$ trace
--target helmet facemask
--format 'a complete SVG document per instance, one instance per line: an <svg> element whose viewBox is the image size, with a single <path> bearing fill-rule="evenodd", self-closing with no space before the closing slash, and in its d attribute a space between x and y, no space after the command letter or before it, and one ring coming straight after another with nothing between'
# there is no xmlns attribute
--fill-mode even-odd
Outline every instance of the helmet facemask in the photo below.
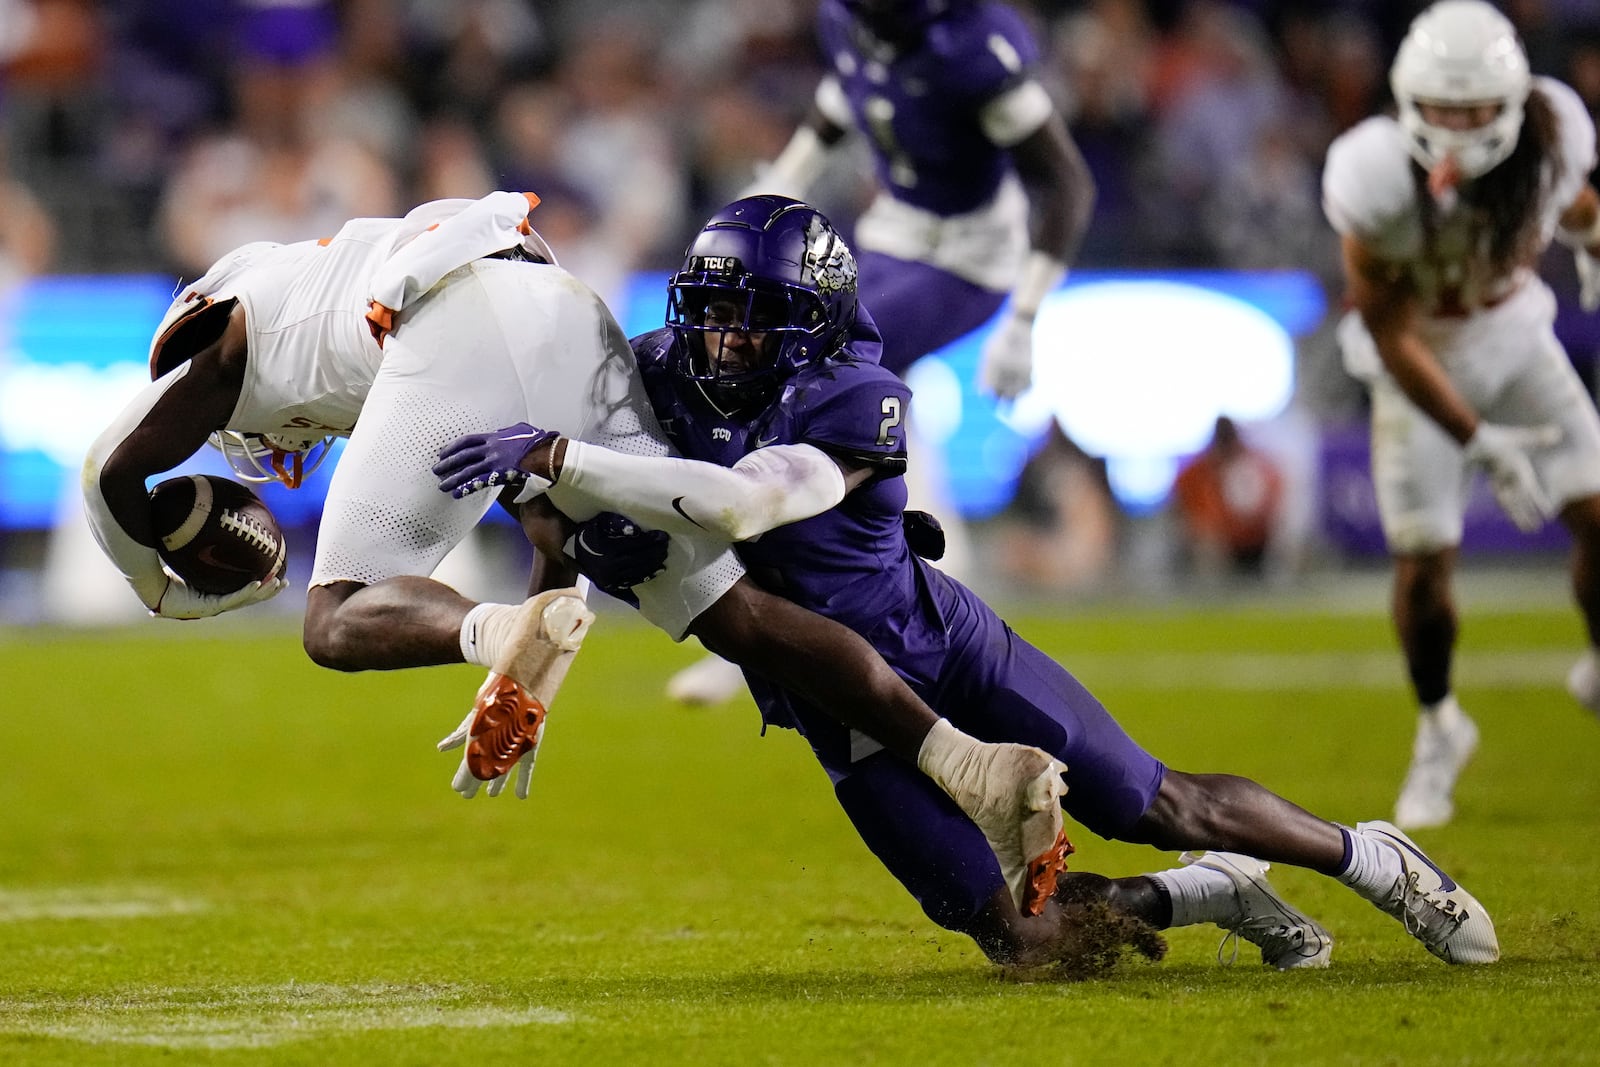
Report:
<svg viewBox="0 0 1600 1067"><path fill-rule="evenodd" d="M315 472L329 457L336 441L332 435L316 439L291 439L278 435L219 430L210 435L207 442L222 454L235 474L243 481L256 484L278 482L292 489L299 488L305 477Z"/></svg>
<svg viewBox="0 0 1600 1067"><path fill-rule="evenodd" d="M780 375L780 354L791 348L796 334L804 335L804 328L796 320L796 294L751 287L748 279L729 278L719 283L671 286L668 323L683 340L688 353L685 376L698 384L712 404L725 413L764 405L771 398Z"/></svg>

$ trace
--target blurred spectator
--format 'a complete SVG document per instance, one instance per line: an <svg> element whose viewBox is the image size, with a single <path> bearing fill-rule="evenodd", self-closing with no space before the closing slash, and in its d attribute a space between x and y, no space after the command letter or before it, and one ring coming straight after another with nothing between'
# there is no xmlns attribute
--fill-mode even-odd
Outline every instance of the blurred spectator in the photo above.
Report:
<svg viewBox="0 0 1600 1067"><path fill-rule="evenodd" d="M1284 479L1275 462L1264 453L1243 441L1234 422L1226 416L1219 416L1208 447L1181 468L1174 485L1174 496L1189 564L1199 574L1227 573L1260 575L1281 511Z"/></svg>
<svg viewBox="0 0 1600 1067"><path fill-rule="evenodd" d="M631 269L677 262L685 242L687 191L680 121L661 94L650 45L635 24L609 20L594 27L594 32L580 40L559 66L558 77L574 107L559 144L562 176L592 196L599 211L599 231Z"/></svg>
<svg viewBox="0 0 1600 1067"><path fill-rule="evenodd" d="M1138 0L1094 0L1086 8L1059 21L1051 45L1063 83L1056 88L1065 117L1093 176L1098 190L1094 217L1079 253L1086 263L1128 265L1139 263L1150 236L1142 231L1143 199L1157 186L1149 172L1151 140L1148 85L1153 60L1154 34Z"/></svg>
<svg viewBox="0 0 1600 1067"><path fill-rule="evenodd" d="M1157 208L1165 212L1166 255L1172 262L1206 264L1215 262L1215 250L1204 240L1205 230L1192 224L1216 196L1223 181L1239 160L1250 157L1269 129L1288 127L1288 93L1260 26L1243 13L1214 2L1202 0L1189 8L1177 36L1161 51L1155 71L1156 128L1163 179L1163 197Z"/></svg>
<svg viewBox="0 0 1600 1067"><path fill-rule="evenodd" d="M1103 462L1086 455L1052 419L1048 437L1023 468L1015 497L1005 511L990 524L988 554L997 576L1026 589L1049 592L1085 591L1102 585L1112 574L1117 550L1119 514L1107 481Z"/></svg>
<svg viewBox="0 0 1600 1067"><path fill-rule="evenodd" d="M197 276L225 252L255 240L290 242L333 234L349 217L398 215L404 208L396 174L381 153L382 147L347 133L329 121L346 83L338 27L331 5L315 0L240 0L232 33L238 62L232 66L230 87L237 114L234 124L198 138L182 153L161 194L159 221L168 256L179 272Z"/></svg>
<svg viewBox="0 0 1600 1067"><path fill-rule="evenodd" d="M45 272L53 263L57 238L54 222L41 203L25 185L11 177L7 169L4 149L0 145L0 295L26 277Z"/></svg>

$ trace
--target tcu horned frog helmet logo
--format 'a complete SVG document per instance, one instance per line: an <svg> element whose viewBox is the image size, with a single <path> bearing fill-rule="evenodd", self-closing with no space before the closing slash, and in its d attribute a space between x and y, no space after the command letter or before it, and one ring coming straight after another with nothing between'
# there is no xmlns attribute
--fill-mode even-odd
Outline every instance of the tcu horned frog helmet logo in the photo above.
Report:
<svg viewBox="0 0 1600 1067"><path fill-rule="evenodd" d="M821 293L833 295L855 291L857 284L857 266L850 250L821 216L814 216L809 227L805 267Z"/></svg>

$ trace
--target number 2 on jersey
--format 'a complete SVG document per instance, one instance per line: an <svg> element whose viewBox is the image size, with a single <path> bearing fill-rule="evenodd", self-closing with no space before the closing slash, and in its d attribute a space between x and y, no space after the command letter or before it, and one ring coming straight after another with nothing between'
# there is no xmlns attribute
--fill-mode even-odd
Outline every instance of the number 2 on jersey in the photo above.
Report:
<svg viewBox="0 0 1600 1067"><path fill-rule="evenodd" d="M886 446L895 442L890 432L901 423L902 419L901 401L899 397L890 395L883 398L881 410L886 417L881 421L876 443L881 446Z"/></svg>

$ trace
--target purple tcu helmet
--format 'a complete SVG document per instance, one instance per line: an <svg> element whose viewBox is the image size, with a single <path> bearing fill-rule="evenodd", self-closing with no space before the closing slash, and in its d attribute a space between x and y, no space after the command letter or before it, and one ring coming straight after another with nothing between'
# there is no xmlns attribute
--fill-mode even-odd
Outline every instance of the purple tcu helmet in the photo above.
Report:
<svg viewBox="0 0 1600 1067"><path fill-rule="evenodd" d="M744 403L766 394L772 385L804 365L830 357L844 345L857 318L857 270L853 254L825 216L808 205L784 196L764 195L736 200L713 216L688 248L681 269L670 278L667 323L679 338L683 358L678 372L705 387L714 387L724 399ZM709 356L705 341L710 334L764 335L757 365L734 371Z"/></svg>

